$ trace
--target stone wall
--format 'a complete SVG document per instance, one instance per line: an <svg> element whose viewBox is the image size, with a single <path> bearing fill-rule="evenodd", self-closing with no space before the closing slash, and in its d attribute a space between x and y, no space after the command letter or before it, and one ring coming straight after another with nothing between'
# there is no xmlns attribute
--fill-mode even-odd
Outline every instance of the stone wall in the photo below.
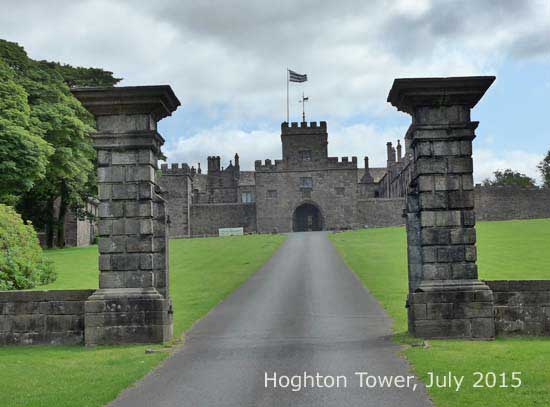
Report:
<svg viewBox="0 0 550 407"><path fill-rule="evenodd" d="M243 227L245 233L252 233L256 232L256 207L255 203L244 204L242 203L224 203L220 204L199 204L190 206L191 216L191 232L192 236L218 236L218 228Z"/></svg>
<svg viewBox="0 0 550 407"><path fill-rule="evenodd" d="M355 220L355 214L357 191L357 169L352 167L353 163L346 160L338 163L344 168L338 169L313 169L305 171L270 171L263 169L256 172L256 200L258 215L258 232L267 233L276 230L280 232L291 232L293 227L293 214L296 208L305 203L310 203L318 207L322 216L323 229L327 230L338 229L347 229L356 227ZM302 188L302 178L311 178L312 188Z"/></svg>
<svg viewBox="0 0 550 407"><path fill-rule="evenodd" d="M0 291L0 345L32 345L36 344L65 345L84 344L84 302L95 290L53 290L51 291Z"/></svg>
<svg viewBox="0 0 550 407"><path fill-rule="evenodd" d="M373 198L371 199L362 199L357 201L357 223L362 227L375 227L398 226L404 225L406 220L403 216L403 211L405 208L405 198Z"/></svg>
<svg viewBox="0 0 550 407"><path fill-rule="evenodd" d="M474 196L476 217L478 221L489 220L489 221L498 220L523 219L550 218L550 188L525 188L512 186L500 187L492 187L476 186Z"/></svg>
<svg viewBox="0 0 550 407"><path fill-rule="evenodd" d="M493 293L495 308L495 324L496 334L500 336L527 335L550 336L550 280L505 280L501 281L484 281L492 289Z"/></svg>
<svg viewBox="0 0 550 407"><path fill-rule="evenodd" d="M173 166L161 165L161 176L157 178L159 185L165 193L166 205L170 221L169 234L170 238L189 237L189 231L188 225L189 221L188 217L191 200L191 186L190 169L186 164L182 164L181 167L177 164L171 164Z"/></svg>

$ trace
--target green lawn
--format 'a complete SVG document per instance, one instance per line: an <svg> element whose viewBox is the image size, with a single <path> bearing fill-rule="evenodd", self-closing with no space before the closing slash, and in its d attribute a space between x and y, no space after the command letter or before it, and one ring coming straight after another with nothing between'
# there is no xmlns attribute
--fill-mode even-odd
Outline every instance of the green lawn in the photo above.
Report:
<svg viewBox="0 0 550 407"><path fill-rule="evenodd" d="M465 375L465 383L459 392L446 389L429 389L430 395L439 407L467 406L471 407L502 406L550 406L550 338L515 338L490 341L429 340L429 347L406 347L404 353L411 362L420 378L427 381L427 372L432 371L441 374L452 371L455 375ZM405 303L407 284L406 240L404 227L395 227L331 234L331 239L350 267L393 318L396 337L404 343L411 341L404 333L407 329ZM480 278L488 280L505 279L550 279L550 219L536 220L493 222L481 222L477 225L478 247L478 265ZM515 389L510 388L476 389L471 388L473 371L502 373L522 372L523 387Z"/></svg>
<svg viewBox="0 0 550 407"><path fill-rule="evenodd" d="M0 347L0 406L51 407L101 406L116 397L119 392L143 376L168 355L169 350L160 345L154 346L133 346L101 347L88 349L79 346L55 347L40 346ZM195 239L180 239L170 241L170 272L171 292L174 308L174 332L178 336L190 328L192 324L203 316L263 265L285 239L283 235L254 235L252 236ZM90 247L47 251L47 256L54 261L58 275L57 281L37 289L63 289L96 288L98 280L97 263L97 247ZM154 348L163 352L144 354L145 348Z"/></svg>

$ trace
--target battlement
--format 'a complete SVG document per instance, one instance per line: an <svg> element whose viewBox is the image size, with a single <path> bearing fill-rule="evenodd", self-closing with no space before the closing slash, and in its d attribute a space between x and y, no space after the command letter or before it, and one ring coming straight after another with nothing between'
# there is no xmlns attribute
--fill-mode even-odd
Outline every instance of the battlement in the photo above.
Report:
<svg viewBox="0 0 550 407"><path fill-rule="evenodd" d="M340 159L337 157L329 157L327 158L328 168L337 169L356 169L357 167L357 157L353 156L352 158L351 156L351 161L349 161L349 157L345 156Z"/></svg>
<svg viewBox="0 0 550 407"><path fill-rule="evenodd" d="M181 163L181 167L179 163L173 163L169 166L168 164L161 164L161 171L163 175L187 175L191 174L191 170L188 164L186 163Z"/></svg>
<svg viewBox="0 0 550 407"><path fill-rule="evenodd" d="M263 163L262 160L256 160L255 163L255 170L258 171L274 171L282 169L282 166L283 160L276 160L272 161L271 159L266 159Z"/></svg>
<svg viewBox="0 0 550 407"><path fill-rule="evenodd" d="M326 121L322 121L318 123L316 122L300 122L302 123L294 122L290 123L290 127L288 122L283 122L281 125L281 131L283 135L287 135L298 134L302 135L305 134L327 134L327 126Z"/></svg>

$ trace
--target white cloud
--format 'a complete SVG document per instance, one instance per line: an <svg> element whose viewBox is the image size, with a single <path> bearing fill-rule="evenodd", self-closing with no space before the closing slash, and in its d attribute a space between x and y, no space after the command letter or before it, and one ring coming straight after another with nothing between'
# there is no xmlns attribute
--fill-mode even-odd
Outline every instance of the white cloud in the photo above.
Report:
<svg viewBox="0 0 550 407"><path fill-rule="evenodd" d="M222 165L227 166L233 158L235 153L239 153L241 169L246 170L253 170L255 160L280 159L282 155L280 135L280 131L265 131L255 130L247 132L237 128L229 128L221 126L203 130L189 137L181 138L165 147L164 151L168 162L178 162L196 166L197 162L201 162L201 167L205 170L207 155L219 155L222 159ZM384 130L378 129L371 125L360 124L349 126L328 123L329 156L347 157L358 156L358 166L363 167L363 157L367 154L370 158L370 165L381 167L386 165L386 141L394 142L405 134L405 129L397 127Z"/></svg>
<svg viewBox="0 0 550 407"><path fill-rule="evenodd" d="M543 154L536 154L520 150L508 151L501 152L490 149L482 148L474 148L473 153L475 182L478 183L487 178L493 178L493 171L500 170L511 169L534 178L540 185L541 177L536 167L539 162L543 159Z"/></svg>
<svg viewBox="0 0 550 407"><path fill-rule="evenodd" d="M164 134L170 142L166 149L171 159L192 163L211 154L232 156L237 150L251 167L254 159L280 156L279 131L262 130L262 124L280 119L284 110L286 66L307 74L311 80L303 85L292 85L291 101L294 121L298 118L298 96L303 88L309 97L308 116L315 120L328 120L331 155L370 155L373 165L384 165L386 138L396 139L405 133L401 129L382 131L376 126L364 125L348 126L349 118L368 117L374 120L401 117L385 100L394 77L435 76L495 74L504 60L549 59L550 1L485 0L445 1L415 0L385 1L342 0L335 2L281 0L277 1L237 0L229 2L150 0L52 0L48 1L0 0L0 37L21 43L33 58L55 60L77 65L102 67L125 79L122 85L170 84L182 101L183 107L209 115L222 126L208 126L187 138L176 138L175 134ZM513 167L535 176L534 154L516 152L487 154L477 151L476 177L486 177L497 168Z"/></svg>

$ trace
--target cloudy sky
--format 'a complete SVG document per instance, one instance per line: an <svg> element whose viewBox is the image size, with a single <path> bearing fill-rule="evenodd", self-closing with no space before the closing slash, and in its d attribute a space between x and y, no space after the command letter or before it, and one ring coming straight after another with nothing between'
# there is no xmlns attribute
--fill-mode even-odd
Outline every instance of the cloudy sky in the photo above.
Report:
<svg viewBox="0 0 550 407"><path fill-rule="evenodd" d="M538 178L536 166L550 146L550 1L483 0L461 1L402 0L398 1L354 0L325 1L255 0L216 1L64 0L56 1L0 0L0 37L22 44L32 58L54 60L76 65L101 67L124 79L120 85L170 84L183 104L175 114L161 122L160 131L166 139L165 151L169 162L205 163L207 155L221 155L224 166L237 151L244 169L252 169L254 159L280 158L280 122L286 118L286 67L308 75L308 83L291 85L291 121L300 121L301 108L298 101L303 91L310 99L306 106L307 121L328 121L330 156L369 156L373 166L385 165L385 141L401 139L411 119L385 102L394 77L473 75L497 75L497 80L474 110L473 119L481 121L474 144L475 176L478 182L497 169L512 168Z"/></svg>

